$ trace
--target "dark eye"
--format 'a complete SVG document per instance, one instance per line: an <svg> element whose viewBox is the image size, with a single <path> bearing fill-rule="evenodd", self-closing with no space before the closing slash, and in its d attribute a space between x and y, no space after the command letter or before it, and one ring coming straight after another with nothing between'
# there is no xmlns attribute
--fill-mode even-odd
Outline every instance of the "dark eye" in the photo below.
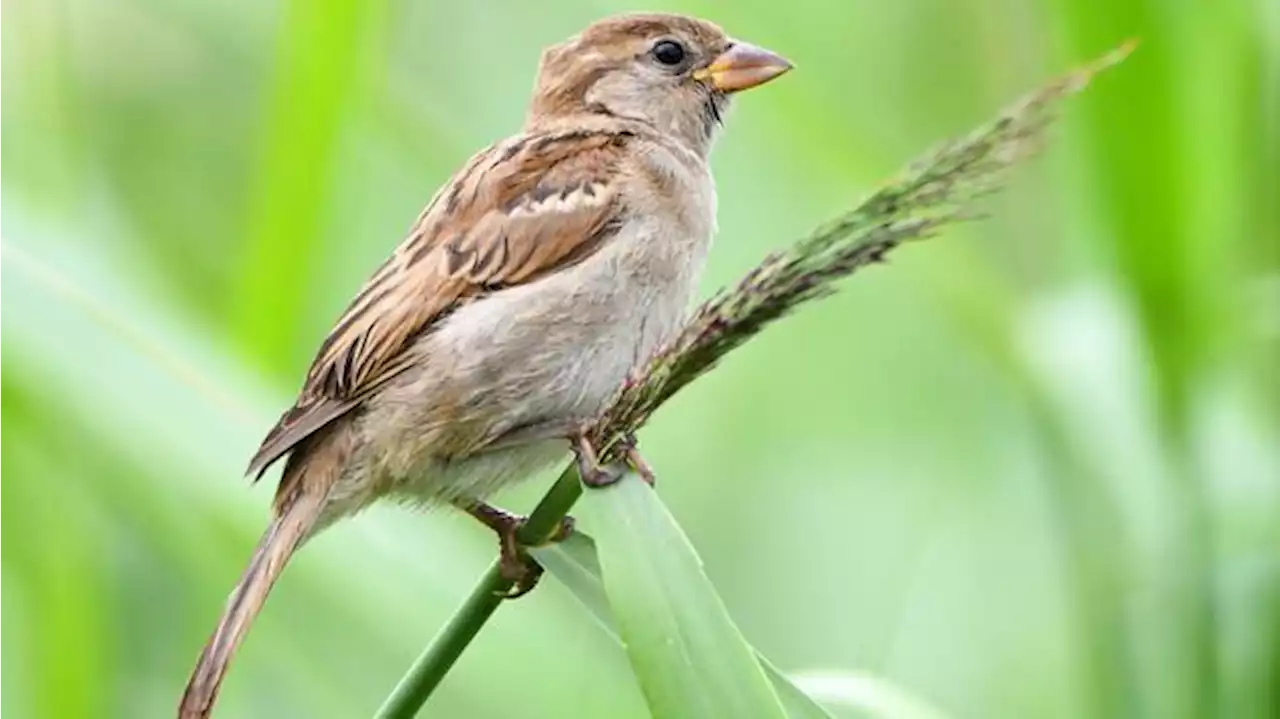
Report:
<svg viewBox="0 0 1280 719"><path fill-rule="evenodd" d="M677 42L669 40L662 40L654 45L652 52L656 60L663 65L672 66L680 65L685 58L686 52L683 46Z"/></svg>

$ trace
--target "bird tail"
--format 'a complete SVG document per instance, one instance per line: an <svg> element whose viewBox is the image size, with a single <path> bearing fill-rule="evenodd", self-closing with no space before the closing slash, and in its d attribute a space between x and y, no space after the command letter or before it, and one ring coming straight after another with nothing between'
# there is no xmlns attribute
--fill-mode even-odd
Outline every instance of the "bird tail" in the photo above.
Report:
<svg viewBox="0 0 1280 719"><path fill-rule="evenodd" d="M292 555L315 524L324 505L323 493L299 493L289 505L275 517L260 540L249 565L230 597L215 631L206 644L184 692L178 711L178 719L204 719L210 715L229 664L253 621L260 611L272 587Z"/></svg>

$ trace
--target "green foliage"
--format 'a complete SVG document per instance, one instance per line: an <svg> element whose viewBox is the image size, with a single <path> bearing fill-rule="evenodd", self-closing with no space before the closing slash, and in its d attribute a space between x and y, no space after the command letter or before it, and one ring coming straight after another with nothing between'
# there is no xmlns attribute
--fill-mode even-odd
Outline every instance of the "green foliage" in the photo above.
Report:
<svg viewBox="0 0 1280 719"><path fill-rule="evenodd" d="M786 715L765 674L702 571L699 559L674 520L639 477L628 473L617 485L588 493L583 504L584 517L594 529L605 590L617 622L619 634L653 715L670 717L735 717L767 719L785 719Z"/></svg>
<svg viewBox="0 0 1280 719"><path fill-rule="evenodd" d="M581 532L562 542L533 548L532 553L590 612L604 630L622 644L612 609L607 598L595 541ZM756 654L755 659L761 666L788 717L792 719L827 719L830 715L765 658ZM723 608L717 600L711 603L711 611L723 615ZM700 571L692 579L692 583L704 584L705 578ZM691 604L677 604L671 608L678 611L690 609ZM681 552L693 552L685 541ZM627 569L625 564L621 570L624 575Z"/></svg>

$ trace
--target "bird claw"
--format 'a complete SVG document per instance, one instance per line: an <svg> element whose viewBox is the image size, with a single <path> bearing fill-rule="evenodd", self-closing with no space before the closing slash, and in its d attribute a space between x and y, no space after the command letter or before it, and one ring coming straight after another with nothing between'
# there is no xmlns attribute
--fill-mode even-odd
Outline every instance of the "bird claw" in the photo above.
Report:
<svg viewBox="0 0 1280 719"><path fill-rule="evenodd" d="M527 518L482 502L478 502L466 508L468 512L495 532L499 541L499 572L503 579L509 583L509 589L494 592L505 599L514 599L524 596L535 588L544 572L544 568L528 553L527 547L520 542L519 533ZM547 536L531 546L541 546L562 541L572 535L576 523L573 517L565 516Z"/></svg>
<svg viewBox="0 0 1280 719"><path fill-rule="evenodd" d="M598 454L584 432L573 439L573 446L577 459L580 476L584 485L593 488L601 488L617 483L625 474L627 464L650 486L654 486L656 479L652 469L636 449L636 438L629 433L618 442L618 448L625 465L619 463L601 464Z"/></svg>
<svg viewBox="0 0 1280 719"><path fill-rule="evenodd" d="M650 466L637 449L637 440L634 434L626 434L619 444L624 459L650 487L656 486L656 477Z"/></svg>
<svg viewBox="0 0 1280 719"><path fill-rule="evenodd" d="M581 475L583 484L592 488L602 488L618 483L627 471L623 465L614 463L605 465L599 465L583 470Z"/></svg>
<svg viewBox="0 0 1280 719"><path fill-rule="evenodd" d="M501 548L499 562L499 570L501 577L510 585L507 589L494 592L505 600L517 599L531 592L538 584L545 570L540 564L529 555L525 549L512 539L500 538Z"/></svg>

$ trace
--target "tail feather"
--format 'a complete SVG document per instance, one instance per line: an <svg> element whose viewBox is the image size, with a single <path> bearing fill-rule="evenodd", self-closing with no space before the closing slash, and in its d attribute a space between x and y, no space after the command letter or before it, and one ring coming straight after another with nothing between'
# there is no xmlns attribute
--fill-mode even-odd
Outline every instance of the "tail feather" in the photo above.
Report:
<svg viewBox="0 0 1280 719"><path fill-rule="evenodd" d="M249 565L232 594L216 629L204 648L185 690L179 708L178 719L204 719L210 715L229 664L253 621L260 611L272 587L294 552L313 527L323 506L323 498L300 494L269 526L259 543Z"/></svg>

